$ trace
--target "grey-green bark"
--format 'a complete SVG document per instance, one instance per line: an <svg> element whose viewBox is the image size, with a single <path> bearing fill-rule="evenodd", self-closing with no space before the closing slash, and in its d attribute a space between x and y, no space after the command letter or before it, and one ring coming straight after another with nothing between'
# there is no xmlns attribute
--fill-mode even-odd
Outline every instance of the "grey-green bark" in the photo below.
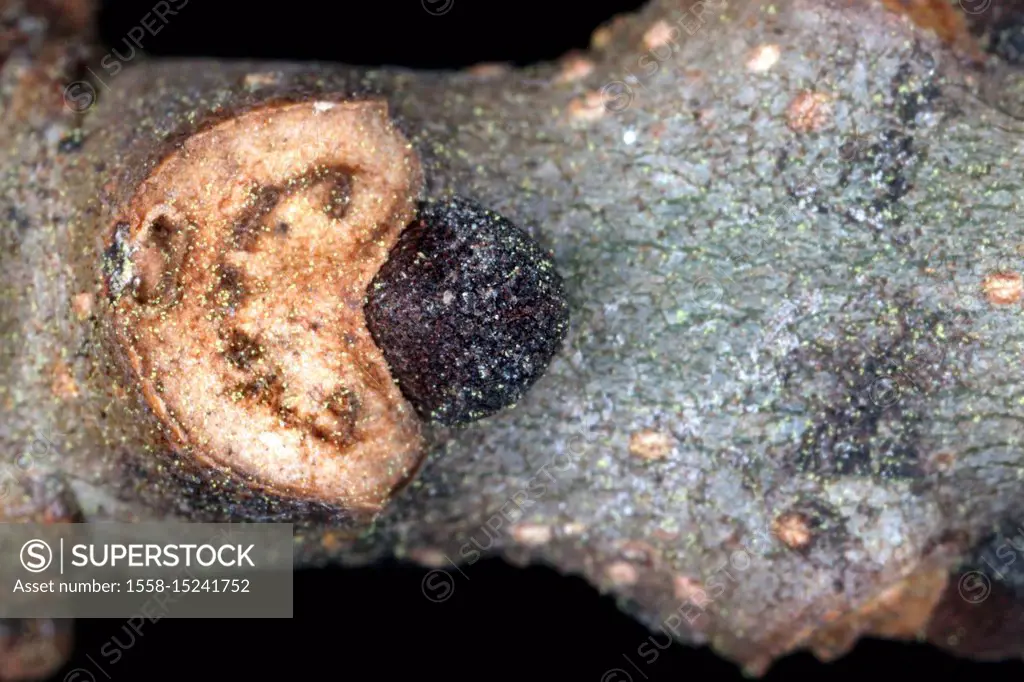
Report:
<svg viewBox="0 0 1024 682"><path fill-rule="evenodd" d="M61 106L15 115L15 59L4 67L5 156L0 183L2 289L0 369L0 448L11 461L29 449L32 475L66 479L88 519L180 515L197 520L244 516L305 522L296 563L364 563L389 554L469 572L481 555L501 554L517 562L545 561L615 592L642 620L695 644L707 642L756 671L822 624L828 611L852 612L903 577L934 566L953 572L942 607L957 614L957 571L999 525L1022 520L1021 304L993 305L981 288L987 275L1024 270L1019 234L1021 124L984 101L985 75L970 71L934 37L873 3L747 2L707 2L703 16L677 3L657 2L615 28L610 44L591 54L595 69L580 79L560 78L564 64L497 73L440 74L291 64L155 61L132 64L99 86L97 103L78 116ZM243 498L244 491L183 484L144 445L138 406L116 395L95 318L80 322L71 310L74 295L95 289L110 205L130 192L167 138L219 113L274 97L381 93L424 161L429 196L453 192L473 197L527 229L556 256L572 299L573 325L565 350L518 407L462 430L433 432L434 450L418 477L368 529L347 529L338 542L321 541L335 519L320 509ZM804 90L828 96L820 126L787 127L787 109ZM773 519L798 511L812 529L809 547L791 550L772 532ZM659 461L630 454L630 436L648 429L670 436L671 450ZM985 640L995 654L1020 656L1020 622ZM62 356L78 386L78 397L55 394L51 369ZM674 45L651 48L644 38L659 19L677 28ZM780 60L764 73L748 64L753 48L777 44ZM602 91L608 101L595 112L572 102ZM687 599L686 585L702 585L707 599ZM993 588L1018 595L1010 578Z"/></svg>

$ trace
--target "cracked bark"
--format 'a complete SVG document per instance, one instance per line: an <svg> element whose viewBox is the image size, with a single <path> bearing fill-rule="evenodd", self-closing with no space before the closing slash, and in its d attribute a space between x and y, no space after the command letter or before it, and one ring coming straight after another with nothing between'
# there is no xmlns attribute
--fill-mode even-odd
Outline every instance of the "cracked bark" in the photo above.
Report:
<svg viewBox="0 0 1024 682"><path fill-rule="evenodd" d="M57 25L46 39L10 41L0 77L4 155L0 196L3 305L0 309L0 448L7 466L6 518L97 519L290 520L300 524L296 565L370 562L389 554L448 569L449 556L467 572L481 556L497 554L521 565L542 560L616 594L640 620L689 644L709 644L754 674L797 647L831 659L861 636L920 637L967 656L1020 657L1024 638L1024 508L1021 503L1021 303L1005 273L1021 273L1024 245L1017 235L1022 92L1011 63L983 65L946 21L939 36L877 3L790 0L772 5L739 1L704 5L659 1L597 33L592 53L517 72L494 66L452 75L300 64L165 60L134 63L95 88L100 98L82 113L71 110L87 90L64 91L99 54L81 25ZM518 407L464 429L431 431L432 453L417 477L370 526L323 506L254 494L238 482L212 482L164 451L99 340L103 315L98 286L108 206L135 187L157 156L189 130L262 101L379 95L422 158L427 194L464 193L516 221L554 253L572 299L573 327L564 351Z"/></svg>

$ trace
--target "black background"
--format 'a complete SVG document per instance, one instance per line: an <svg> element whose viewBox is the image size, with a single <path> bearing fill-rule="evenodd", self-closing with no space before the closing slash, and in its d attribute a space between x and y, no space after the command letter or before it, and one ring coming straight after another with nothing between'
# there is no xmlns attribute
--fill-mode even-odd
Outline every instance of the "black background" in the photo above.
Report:
<svg viewBox="0 0 1024 682"><path fill-rule="evenodd" d="M743 680L737 668L705 650L674 646L649 665L635 653L649 633L579 578L565 578L543 567L519 570L491 560L467 568L465 577L452 570L455 591L445 603L431 603L420 590L425 569L395 563L358 570L329 569L296 573L294 620L164 620L143 625L140 635L126 628L123 620L76 622L76 654L55 680L80 667L102 680L181 679L375 679L420 676L448 679L557 679L599 682L610 668L626 669L633 681L717 678ZM368 65L394 64L419 68L459 68L482 62L506 61L522 64L555 58L571 48L585 49L593 29L617 13L637 8L639 1L565 3L522 0L513 3L457 0L443 16L431 16L419 0L386 3L354 2L191 0L156 35L143 38L144 49L152 56L196 56L334 61ZM792 656L772 667L766 680L778 680L804 674L867 678L908 672L937 680L1005 676L1021 680L1024 667L1018 663L982 664L957 660L929 647L868 640L837 664L823 665L805 653ZM101 36L106 45L124 50L122 39L152 7L154 3L119 0L105 3ZM641 669L632 669L622 656L627 654ZM604 678L603 682L626 682L626 677ZM109 653L116 649L121 655L115 663Z"/></svg>

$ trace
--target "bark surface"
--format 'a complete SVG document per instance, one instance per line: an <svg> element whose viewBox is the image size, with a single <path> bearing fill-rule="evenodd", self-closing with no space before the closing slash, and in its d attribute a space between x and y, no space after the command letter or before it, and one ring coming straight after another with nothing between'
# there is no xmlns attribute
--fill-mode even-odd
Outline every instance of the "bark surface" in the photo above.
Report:
<svg viewBox="0 0 1024 682"><path fill-rule="evenodd" d="M7 463L7 518L98 519L285 520L300 524L296 564L367 563L390 554L440 568L455 581L483 556L499 555L517 563L545 562L612 592L642 621L686 643L709 644L756 675L786 651L808 647L824 659L842 654L859 636L920 637L969 656L1020 657L1024 638L1024 505L1021 278L1024 242L1019 233L1024 101L1014 65L997 59L982 63L961 17L936 9L898 14L875 2L656 2L596 33L591 53L520 71L490 66L452 75L311 64L138 60L101 84L82 77L101 55L81 25L61 26L0 49L0 114L4 156L0 173L0 452ZM421 157L427 197L455 193L473 198L523 227L554 254L572 303L572 327L564 351L517 407L463 429L432 429L430 456L416 477L372 524L319 505L291 502L200 472L166 451L105 343L101 271L112 208L125 199L166 150L190 131L264 101L379 96ZM52 11L30 3L21 13Z"/></svg>

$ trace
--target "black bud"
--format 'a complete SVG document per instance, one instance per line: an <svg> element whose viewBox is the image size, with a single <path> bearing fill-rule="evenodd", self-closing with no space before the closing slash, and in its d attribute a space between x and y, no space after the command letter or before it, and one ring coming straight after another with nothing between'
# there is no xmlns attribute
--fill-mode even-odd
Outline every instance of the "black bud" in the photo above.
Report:
<svg viewBox="0 0 1024 682"><path fill-rule="evenodd" d="M451 426L479 420L517 402L544 372L566 336L570 316L562 282L552 261L533 239L506 219L466 199L421 203L417 220L407 227L369 287L365 313L369 329L383 353L402 392L422 418Z"/></svg>

